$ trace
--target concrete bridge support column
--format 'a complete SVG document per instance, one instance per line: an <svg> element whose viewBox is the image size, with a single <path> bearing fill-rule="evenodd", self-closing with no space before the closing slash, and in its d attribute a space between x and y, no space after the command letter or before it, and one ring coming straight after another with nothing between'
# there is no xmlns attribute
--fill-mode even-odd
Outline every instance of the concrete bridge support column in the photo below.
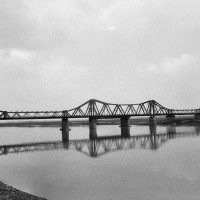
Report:
<svg viewBox="0 0 200 200"><path fill-rule="evenodd" d="M90 117L89 120L89 137L92 141L92 139L96 139L97 137L97 132L96 123L97 119L92 117Z"/></svg>
<svg viewBox="0 0 200 200"><path fill-rule="evenodd" d="M62 141L64 142L68 142L69 140L69 123L68 118L62 118L62 130L61 128L62 132Z"/></svg>
<svg viewBox="0 0 200 200"><path fill-rule="evenodd" d="M155 136L156 134L156 121L155 117L151 116L150 118L149 116L149 126L150 134L151 136Z"/></svg>
<svg viewBox="0 0 200 200"><path fill-rule="evenodd" d="M125 117L121 118L121 136L126 138L130 137L130 133L129 118L128 117Z"/></svg>

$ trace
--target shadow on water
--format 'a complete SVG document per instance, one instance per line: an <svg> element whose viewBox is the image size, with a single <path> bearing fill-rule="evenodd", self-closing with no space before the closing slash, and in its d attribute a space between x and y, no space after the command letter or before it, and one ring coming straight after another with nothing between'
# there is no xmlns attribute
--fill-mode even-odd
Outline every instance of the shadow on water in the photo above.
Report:
<svg viewBox="0 0 200 200"><path fill-rule="evenodd" d="M62 150L74 150L82 153L93 158L97 157L113 152L125 150L138 149L147 149L155 151L169 140L178 138L182 137L195 136L199 136L200 132L200 126L196 126L193 132L176 132L176 126L172 124L166 127L166 133L160 134L162 133L156 134L156 126L150 126L150 134L145 135L141 135L131 136L127 138L116 136L100 137L96 139L91 140L87 139L77 140L71 140L68 142L56 141L50 142L30 143L26 143L0 146L0 155L5 155L14 153L31 152L39 151Z"/></svg>

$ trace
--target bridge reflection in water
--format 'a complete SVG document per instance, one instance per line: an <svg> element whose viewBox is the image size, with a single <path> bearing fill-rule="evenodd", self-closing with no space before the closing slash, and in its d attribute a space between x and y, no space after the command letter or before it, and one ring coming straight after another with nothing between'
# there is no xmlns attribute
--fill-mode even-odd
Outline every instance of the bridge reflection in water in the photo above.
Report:
<svg viewBox="0 0 200 200"><path fill-rule="evenodd" d="M180 132L176 133L176 126L169 126L166 133L160 134L162 133L156 134L153 128L154 134L132 136L128 138L126 138L119 136L102 137L92 140L87 139L77 140L69 140L69 142L56 141L50 142L28 143L9 145L0 146L0 155L5 155L14 153L31 152L39 151L62 150L75 150L84 154L91 157L98 157L106 154L112 152L124 150L139 149L145 149L156 150L165 143L169 140L182 137L195 136L199 136L200 130L200 126L196 126L193 132ZM152 132L152 126L150 129Z"/></svg>

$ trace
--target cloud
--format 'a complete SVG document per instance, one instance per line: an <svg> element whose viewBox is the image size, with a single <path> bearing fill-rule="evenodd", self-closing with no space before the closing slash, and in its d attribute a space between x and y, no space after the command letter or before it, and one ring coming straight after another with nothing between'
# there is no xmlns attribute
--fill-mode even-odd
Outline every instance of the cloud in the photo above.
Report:
<svg viewBox="0 0 200 200"><path fill-rule="evenodd" d="M4 64L7 65L11 65L15 64L16 65L24 63L30 62L33 57L33 54L30 52L25 50L15 49L0 49L0 63L4 65Z"/></svg>
<svg viewBox="0 0 200 200"><path fill-rule="evenodd" d="M157 64L152 64L145 66L147 67L141 70L143 70L149 72L158 73L162 73L177 76L177 73L182 73L182 72L191 70L191 68L193 69L198 67L199 59L199 57L195 55L192 55L184 53L182 54L177 56L164 59L163 61Z"/></svg>
<svg viewBox="0 0 200 200"><path fill-rule="evenodd" d="M5 86L1 94L7 99L12 94L16 95L6 104L15 106L15 100L21 100L20 93L24 95L21 106L30 105L34 108L54 105L65 107L80 103L90 98L97 98L112 102L126 102L131 103L143 101L147 99L157 99L166 105L173 98L179 99L177 104L184 106L191 104L196 105L200 100L198 88L199 61L200 43L199 38L200 2L195 0L191 2L178 0L173 2L165 0L117 0L93 0L75 0L62 1L40 0L18 1L0 0L0 68L2 77L0 84ZM190 99L185 91L190 91ZM0 103L4 105L4 99L0 99ZM181 87L184 86L184 91L180 92ZM30 95L34 96L32 101ZM180 84L184 78L184 83ZM49 99L46 101L41 99Z"/></svg>
<svg viewBox="0 0 200 200"><path fill-rule="evenodd" d="M114 26L112 26L107 29L111 31L112 31L116 29L116 27Z"/></svg>
<svg viewBox="0 0 200 200"><path fill-rule="evenodd" d="M1 79L2 84L3 84L5 88L7 83L8 85L12 82L20 81L21 80L24 82L34 77L35 75L34 69L35 70L36 69L33 65L35 58L35 57L34 53L26 50L16 49L0 49L0 66L1 74L3 75Z"/></svg>

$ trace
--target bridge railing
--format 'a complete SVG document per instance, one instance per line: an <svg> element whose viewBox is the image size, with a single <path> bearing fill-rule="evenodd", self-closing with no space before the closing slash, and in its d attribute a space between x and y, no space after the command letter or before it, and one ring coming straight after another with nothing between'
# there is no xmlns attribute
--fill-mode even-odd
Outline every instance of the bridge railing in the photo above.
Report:
<svg viewBox="0 0 200 200"><path fill-rule="evenodd" d="M46 118L62 118L63 116L63 112L61 111L34 111L36 112L32 111L24 111L8 112L4 111L1 115L0 113L0 119L32 119L37 118L35 119Z"/></svg>
<svg viewBox="0 0 200 200"><path fill-rule="evenodd" d="M172 114L176 115L180 115L195 114L200 113L198 109L172 109L171 115Z"/></svg>

